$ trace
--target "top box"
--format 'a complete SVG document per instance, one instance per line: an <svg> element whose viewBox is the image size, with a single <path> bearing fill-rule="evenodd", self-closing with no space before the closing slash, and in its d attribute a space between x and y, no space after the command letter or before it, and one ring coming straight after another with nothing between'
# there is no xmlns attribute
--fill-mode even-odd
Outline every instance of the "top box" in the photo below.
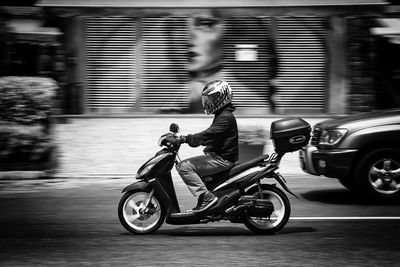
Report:
<svg viewBox="0 0 400 267"><path fill-rule="evenodd" d="M294 152L307 145L310 139L311 127L309 123L300 118L285 118L272 122L270 132L270 136L273 142L276 153L281 153Z"/></svg>

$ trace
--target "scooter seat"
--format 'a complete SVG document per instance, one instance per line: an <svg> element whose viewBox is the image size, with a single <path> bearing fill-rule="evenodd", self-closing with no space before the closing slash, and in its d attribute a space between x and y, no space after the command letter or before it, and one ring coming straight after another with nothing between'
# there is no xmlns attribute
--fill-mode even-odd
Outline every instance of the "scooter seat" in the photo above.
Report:
<svg viewBox="0 0 400 267"><path fill-rule="evenodd" d="M244 170L254 166L268 158L269 158L269 154L265 154L249 161L244 163L236 163L236 165L230 170L229 175L230 176L236 175Z"/></svg>
<svg viewBox="0 0 400 267"><path fill-rule="evenodd" d="M247 162L243 163L236 163L234 167L229 170L222 172L216 174L211 176L202 177L208 189L211 190L224 182L231 177L247 169L257 165L258 164L269 158L269 155L266 154L258 157Z"/></svg>

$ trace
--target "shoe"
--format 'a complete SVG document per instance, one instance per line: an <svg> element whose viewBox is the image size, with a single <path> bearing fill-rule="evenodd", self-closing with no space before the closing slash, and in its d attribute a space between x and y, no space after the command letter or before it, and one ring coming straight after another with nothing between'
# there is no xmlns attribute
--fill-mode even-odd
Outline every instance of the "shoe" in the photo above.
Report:
<svg viewBox="0 0 400 267"><path fill-rule="evenodd" d="M218 200L218 198L212 193L208 191L208 192L205 193L199 196L197 206L191 210L194 212L202 212L206 210L216 203Z"/></svg>

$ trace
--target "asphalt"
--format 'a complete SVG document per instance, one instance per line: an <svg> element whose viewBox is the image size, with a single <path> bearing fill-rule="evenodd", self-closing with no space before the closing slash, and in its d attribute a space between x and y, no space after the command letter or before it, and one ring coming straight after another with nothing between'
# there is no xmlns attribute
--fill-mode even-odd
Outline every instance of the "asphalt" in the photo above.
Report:
<svg viewBox="0 0 400 267"><path fill-rule="evenodd" d="M63 117L58 119L54 127L54 136L57 146L58 166L53 177L58 179L69 178L122 178L131 177L143 163L161 148L157 145L158 137L167 132L171 123L176 123L180 126L181 134L195 133L205 129L212 123L212 117L199 115L195 116L178 115L166 116L113 116L109 117L87 116ZM237 116L239 133L247 129L263 129L268 133L272 121L284 118L279 116L261 117ZM298 160L298 153L294 152L286 155L282 161L281 169L286 173L301 173ZM42 172L22 172L0 172L0 179L37 179ZM181 146L180 155L181 159L201 154L202 148L193 148L186 146ZM328 118L327 116L301 117L312 125ZM272 153L273 147L270 138L265 138L264 153Z"/></svg>

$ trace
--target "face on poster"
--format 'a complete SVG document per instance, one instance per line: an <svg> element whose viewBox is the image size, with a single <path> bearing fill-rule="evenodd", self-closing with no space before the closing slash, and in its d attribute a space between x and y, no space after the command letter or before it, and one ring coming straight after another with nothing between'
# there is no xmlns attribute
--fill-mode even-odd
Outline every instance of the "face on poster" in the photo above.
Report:
<svg viewBox="0 0 400 267"><path fill-rule="evenodd" d="M189 53L189 57L188 70L196 76L196 74L216 68L222 64L223 57L222 48L222 40L224 29L222 20L216 13L211 10L205 10L200 13L192 16L190 19L190 30Z"/></svg>

